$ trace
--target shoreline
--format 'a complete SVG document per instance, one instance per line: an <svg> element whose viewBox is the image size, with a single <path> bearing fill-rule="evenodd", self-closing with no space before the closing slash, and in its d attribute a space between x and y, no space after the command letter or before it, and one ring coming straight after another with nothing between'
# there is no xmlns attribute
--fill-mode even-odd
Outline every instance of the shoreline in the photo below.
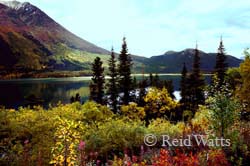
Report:
<svg viewBox="0 0 250 166"><path fill-rule="evenodd" d="M81 71L60 71L62 72L55 71L57 72L41 73L37 74L31 73L13 73L1 76L0 77L0 81L4 81L4 80L8 81L13 80L34 79L47 79L66 78L73 78L90 77L91 79L91 74L89 73L84 73ZM181 73L158 73L157 72L158 76L181 76ZM143 73L145 74L139 73L135 73L131 74L132 77L137 76L142 76L149 77L150 73ZM210 73L209 73L205 73L202 75L207 76L214 75ZM106 74L105 77L105 78L109 78ZM154 75L157 73L153 73L151 73Z"/></svg>

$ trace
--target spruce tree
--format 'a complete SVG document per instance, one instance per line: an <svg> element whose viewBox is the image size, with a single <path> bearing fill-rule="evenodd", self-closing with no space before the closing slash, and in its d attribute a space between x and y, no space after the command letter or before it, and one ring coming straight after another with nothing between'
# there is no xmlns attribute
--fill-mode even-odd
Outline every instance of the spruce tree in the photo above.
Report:
<svg viewBox="0 0 250 166"><path fill-rule="evenodd" d="M130 102L136 102L138 97L137 93L138 91L138 85L136 77L134 76L132 80L131 91L133 93L130 93Z"/></svg>
<svg viewBox="0 0 250 166"><path fill-rule="evenodd" d="M225 74L227 65L226 62L226 56L225 49L223 44L222 37L219 45L218 52L216 58L215 73L217 77L218 81L218 85L220 86L223 85L224 81ZM219 91L219 89L221 87L217 87Z"/></svg>
<svg viewBox="0 0 250 166"><path fill-rule="evenodd" d="M104 72L104 68L102 66L103 63L99 57L96 57L93 64L92 65L92 80L90 84L90 100L92 100L98 103L103 104L104 104L104 99L103 101L104 93L104 88L105 78L103 72Z"/></svg>
<svg viewBox="0 0 250 166"><path fill-rule="evenodd" d="M149 86L153 87L162 88L160 87L161 85L161 81L160 83L159 75L157 73L154 75L151 73L150 72L149 79Z"/></svg>
<svg viewBox="0 0 250 166"><path fill-rule="evenodd" d="M134 91L137 87L137 80L135 76L133 78L132 85L132 89L134 89Z"/></svg>
<svg viewBox="0 0 250 166"><path fill-rule="evenodd" d="M169 94L172 99L175 99L174 90L173 81L171 80L162 80L164 81L160 81L159 84L161 86L157 87L161 89L165 87L167 90Z"/></svg>
<svg viewBox="0 0 250 166"><path fill-rule="evenodd" d="M185 111L186 107L188 100L188 86L187 82L188 84L187 71L186 65L187 64L183 63L183 67L182 72L180 84L180 92L181 98L180 103L182 103L182 107Z"/></svg>
<svg viewBox="0 0 250 166"><path fill-rule="evenodd" d="M117 111L117 107L118 101L117 103L118 91L118 74L116 64L115 56L113 48L111 50L111 56L108 62L109 65L108 70L109 68L108 76L111 78L108 80L107 87L107 95L109 95L109 103L111 107L111 109L115 114Z"/></svg>
<svg viewBox="0 0 250 166"><path fill-rule="evenodd" d="M147 93L146 89L148 85L148 80L143 78L139 83L138 85L139 87L139 94L137 104L138 102L138 106L143 107L144 107L146 103L145 104L144 97L145 97Z"/></svg>
<svg viewBox="0 0 250 166"><path fill-rule="evenodd" d="M150 73L149 76L149 86L152 87L154 83L152 82L154 82L154 78L152 73Z"/></svg>
<svg viewBox="0 0 250 166"><path fill-rule="evenodd" d="M130 92L132 89L132 81L131 74L132 60L128 53L127 45L125 36L123 39L122 49L119 56L119 64L118 68L119 74L119 84L120 90L123 94L122 101L121 99L121 104L127 105L131 100Z"/></svg>
<svg viewBox="0 0 250 166"><path fill-rule="evenodd" d="M161 84L160 79L158 74L156 73L154 77L153 82L154 85L152 85L158 88L162 87L161 86Z"/></svg>
<svg viewBox="0 0 250 166"><path fill-rule="evenodd" d="M194 114L197 109L198 109L198 105L203 104L205 103L204 90L205 83L200 71L200 60L199 51L196 45L195 54L194 52L193 68L191 73L188 79L188 90L189 98L188 100L189 104L188 109L192 111Z"/></svg>

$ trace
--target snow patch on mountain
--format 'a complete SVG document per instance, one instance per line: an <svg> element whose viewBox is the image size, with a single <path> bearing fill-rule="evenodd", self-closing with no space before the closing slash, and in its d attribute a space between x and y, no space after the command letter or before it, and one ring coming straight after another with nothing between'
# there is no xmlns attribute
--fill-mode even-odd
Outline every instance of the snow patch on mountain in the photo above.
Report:
<svg viewBox="0 0 250 166"><path fill-rule="evenodd" d="M0 3L15 10L19 10L21 8L25 8L25 10L29 10L30 9L26 7L30 6L30 3L28 2L23 2L23 3L18 1L12 0L14 1L8 1L0 0Z"/></svg>

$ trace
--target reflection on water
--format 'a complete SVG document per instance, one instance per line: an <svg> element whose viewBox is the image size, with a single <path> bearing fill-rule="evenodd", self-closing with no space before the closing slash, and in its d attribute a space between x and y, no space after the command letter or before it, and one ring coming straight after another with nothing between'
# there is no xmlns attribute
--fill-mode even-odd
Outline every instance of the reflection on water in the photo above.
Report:
<svg viewBox="0 0 250 166"><path fill-rule="evenodd" d="M55 105L60 101L63 103L69 103L71 96L75 96L78 92L80 94L82 101L87 101L89 94L88 84L89 86L90 77L73 77L71 78L55 78L33 79L28 79L6 80L0 81L0 104L8 108L17 108L21 106L26 106L34 103L38 103L46 107L50 104ZM176 75L160 75L160 80L172 80L176 92L179 88L180 76ZM136 76L137 80L141 80L143 76ZM206 77L207 83L210 77Z"/></svg>
<svg viewBox="0 0 250 166"><path fill-rule="evenodd" d="M75 96L78 92L81 96L83 101L87 99L89 94L89 88L88 90L89 81L84 78L81 81L79 78L75 79L70 78L68 79L50 79L52 80L44 79L33 79L25 80L27 79L18 80L4 81L0 81L0 105L3 105L8 108L17 108L20 106L26 106L35 103L40 103L44 106L48 108L49 104L55 105L60 101L63 103L70 103L70 97Z"/></svg>

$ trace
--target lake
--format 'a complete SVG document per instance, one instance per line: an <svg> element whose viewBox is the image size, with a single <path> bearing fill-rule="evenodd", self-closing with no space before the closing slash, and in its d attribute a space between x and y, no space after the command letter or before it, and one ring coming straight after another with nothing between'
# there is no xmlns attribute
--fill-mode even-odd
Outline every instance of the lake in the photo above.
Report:
<svg viewBox="0 0 250 166"><path fill-rule="evenodd" d="M0 80L0 104L8 108L17 108L21 106L27 106L33 103L38 103L42 106L47 107L51 104L52 106L57 104L60 100L61 103L70 103L70 98L78 93L79 93L83 101L87 101L89 94L89 88L88 88L91 77L69 77L67 78L41 78L33 79L35 78L25 79L4 80ZM174 87L175 91L179 90L180 75L162 74L158 76L162 80L172 80ZM138 80L142 79L142 75L134 75ZM210 82L210 76L205 76L206 82ZM147 78L147 74L143 77Z"/></svg>

